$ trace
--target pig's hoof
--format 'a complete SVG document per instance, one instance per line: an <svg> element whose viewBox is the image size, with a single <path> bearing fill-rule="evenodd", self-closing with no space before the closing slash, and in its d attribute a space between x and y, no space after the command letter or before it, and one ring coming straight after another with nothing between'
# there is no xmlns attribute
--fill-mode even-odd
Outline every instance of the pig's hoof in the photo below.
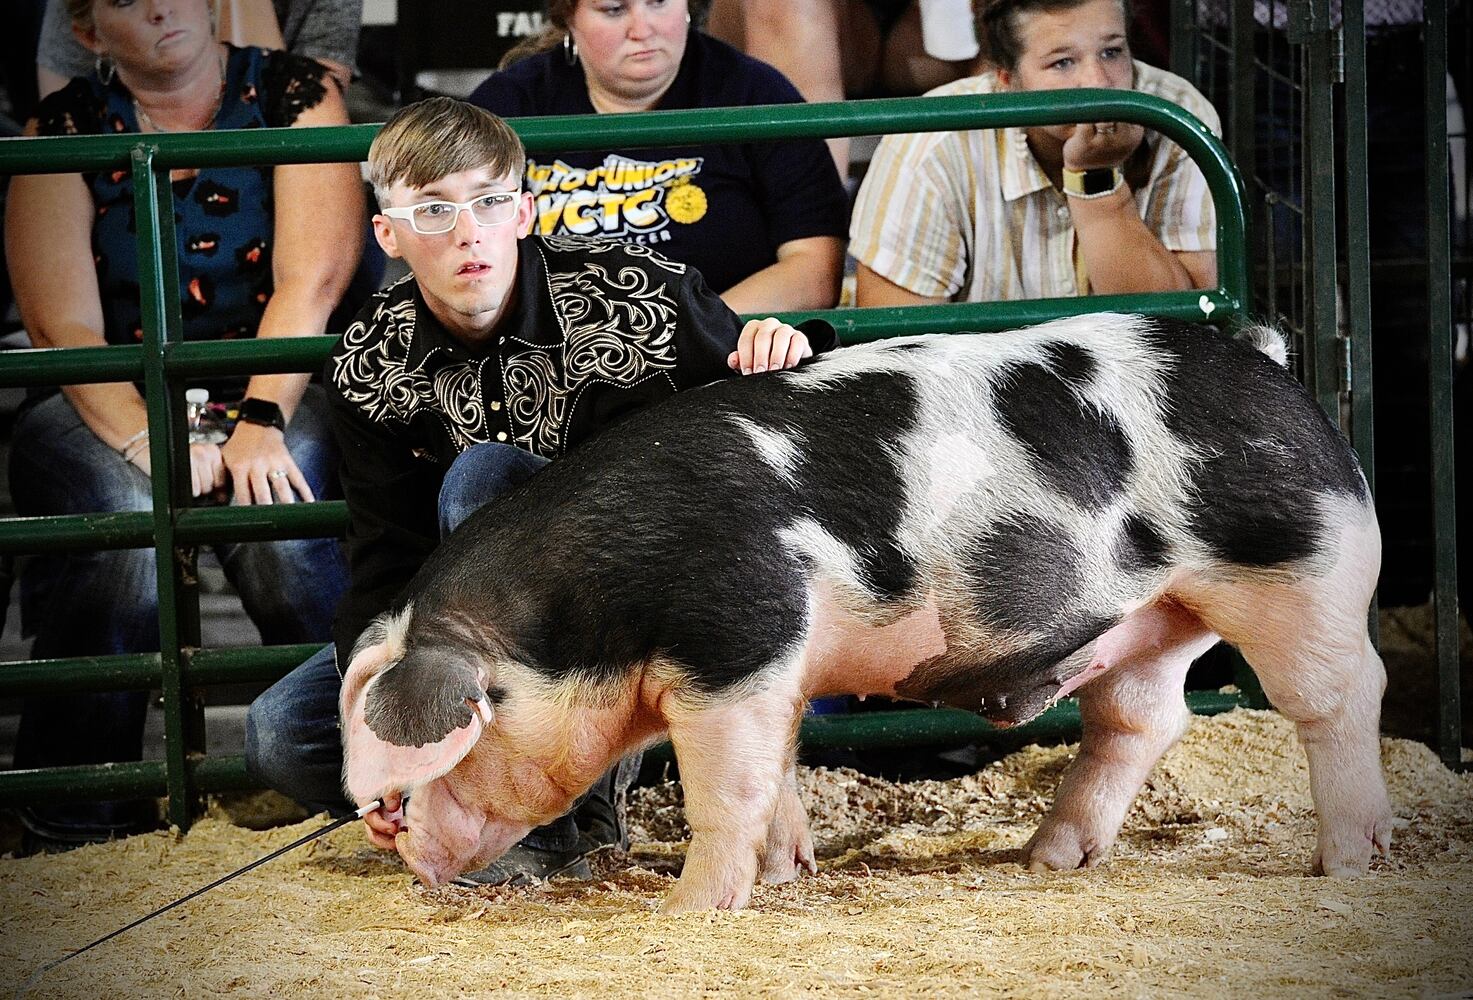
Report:
<svg viewBox="0 0 1473 1000"><path fill-rule="evenodd" d="M1046 821L1023 848L1021 862L1032 872L1060 871L1094 867L1107 859L1114 841L1102 842L1064 824L1050 824Z"/></svg>
<svg viewBox="0 0 1473 1000"><path fill-rule="evenodd" d="M722 890L710 891L703 888L686 891L685 887L679 883L667 898L662 908L662 913L671 914L718 909L734 910L744 908L750 896L750 891Z"/></svg>
<svg viewBox="0 0 1473 1000"><path fill-rule="evenodd" d="M786 849L774 851L770 850L765 853L759 879L768 884L782 884L795 880L803 870L815 875L818 870L811 843L806 841Z"/></svg>
<svg viewBox="0 0 1473 1000"><path fill-rule="evenodd" d="M1348 831L1340 836L1322 835L1313 859L1314 873L1336 878L1357 878L1366 875L1374 853L1389 856L1392 836L1393 818L1389 812L1360 828Z"/></svg>

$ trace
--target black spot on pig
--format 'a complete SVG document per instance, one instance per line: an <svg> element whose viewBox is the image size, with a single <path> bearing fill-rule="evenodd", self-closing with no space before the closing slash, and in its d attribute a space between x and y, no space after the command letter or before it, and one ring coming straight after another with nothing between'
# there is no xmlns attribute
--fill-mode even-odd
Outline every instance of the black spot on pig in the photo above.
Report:
<svg viewBox="0 0 1473 1000"><path fill-rule="evenodd" d="M897 536L906 496L905 475L897 457L882 444L897 441L914 430L919 418L919 393L910 377L883 373L863 373L851 377L847 400L841 394L817 390L793 396L803 411L790 414L788 420L803 421L806 448L801 453L797 476L809 516L859 556L860 571L868 588L883 600L899 600L914 588L918 571L913 561L899 547ZM856 413L855 399L862 402Z"/></svg>
<svg viewBox="0 0 1473 1000"><path fill-rule="evenodd" d="M1098 364L1092 352L1086 348L1076 344L1064 342L1056 342L1043 345L1046 365L1075 392L1082 395L1095 378L1098 368Z"/></svg>
<svg viewBox="0 0 1473 1000"><path fill-rule="evenodd" d="M441 741L453 731L472 723L475 711L466 703L476 701L484 694L479 685L477 668L464 651L445 645L410 647L399 662L386 669L373 680L366 694L364 706L366 724L381 740L402 747L419 747Z"/></svg>
<svg viewBox="0 0 1473 1000"><path fill-rule="evenodd" d="M1044 709L1067 678L1056 665L1112 627L1114 620L1078 609L1083 573L1080 552L1067 532L1046 520L1021 514L963 546L960 562L974 597L977 620L993 631L1033 637L1018 648L996 656L989 643L948 638L952 651L922 665L896 687L897 695L923 701L940 701L956 707L983 712L991 720L1009 724L1022 723Z"/></svg>
<svg viewBox="0 0 1473 1000"><path fill-rule="evenodd" d="M1116 544L1115 555L1122 568L1132 571L1138 571L1163 567L1167 562L1167 542L1154 523L1140 513L1130 513L1124 520Z"/></svg>
<svg viewBox="0 0 1473 1000"><path fill-rule="evenodd" d="M1115 417L1086 402L1078 391L1092 379L1096 363L1089 351L1072 345L1054 344L1046 345L1042 362L1015 364L1002 370L993 385L993 401L1001 423L1023 445L1048 487L1088 509L1102 509L1119 496L1132 469L1132 448Z"/></svg>
<svg viewBox="0 0 1473 1000"><path fill-rule="evenodd" d="M1058 526L1039 518L1020 513L977 539L963 540L960 563L972 590L977 596L980 618L998 628L1028 630L1042 628L1077 595L1082 581L1079 550L1067 533Z"/></svg>
<svg viewBox="0 0 1473 1000"><path fill-rule="evenodd" d="M1144 336L1152 351L1166 362L1162 411L1167 427L1203 457L1193 473L1189 527L1221 560L1247 566L1271 566L1307 558L1317 550L1322 534L1315 507L1316 498L1328 492L1369 501L1353 451L1311 397L1285 370L1254 348L1207 327L1160 319L1145 320Z"/></svg>
<svg viewBox="0 0 1473 1000"><path fill-rule="evenodd" d="M783 384L793 377L784 373L768 377L764 392L723 390L713 386L724 398L723 410L801 441L793 471L798 484L792 503L793 518L808 516L858 556L859 571L867 588L882 600L897 600L912 591L918 569L899 546L897 536L906 495L904 470L885 442L897 442L915 429L920 414L919 394L909 376L868 371L846 377L842 389L814 388L795 392ZM744 436L738 446L750 452L751 441Z"/></svg>

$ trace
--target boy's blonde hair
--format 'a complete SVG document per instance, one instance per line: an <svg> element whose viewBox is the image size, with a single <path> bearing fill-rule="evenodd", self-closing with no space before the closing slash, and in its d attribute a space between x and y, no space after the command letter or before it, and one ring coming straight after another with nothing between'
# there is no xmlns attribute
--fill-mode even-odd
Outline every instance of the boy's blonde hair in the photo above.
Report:
<svg viewBox="0 0 1473 1000"><path fill-rule="evenodd" d="M525 167L525 150L519 137L500 117L474 105L448 97L434 97L406 106L395 113L375 137L368 152L369 179L381 207L388 207L388 191L396 181L419 189L454 173L486 167L497 177L509 175L520 185Z"/></svg>

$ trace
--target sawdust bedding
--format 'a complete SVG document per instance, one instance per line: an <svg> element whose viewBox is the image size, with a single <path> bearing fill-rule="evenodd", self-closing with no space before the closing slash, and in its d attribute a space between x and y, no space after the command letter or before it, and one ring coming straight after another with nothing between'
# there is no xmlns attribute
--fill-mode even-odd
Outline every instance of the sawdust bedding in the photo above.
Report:
<svg viewBox="0 0 1473 1000"><path fill-rule="evenodd" d="M1334 881L1307 876L1315 829L1304 759L1289 723L1271 712L1240 711L1201 720L1157 768L1129 817L1113 859L1093 871L1037 875L1020 868L1016 853L1047 806L1071 747L1028 747L965 779L899 785L847 771L807 770L802 780L821 860L820 874L783 887L758 886L749 911L664 917L655 912L679 867L685 833L676 785L640 790L633 805L636 844L630 855L595 857L596 880L513 889L424 889L389 855L374 851L353 826L333 834L52 971L32 991L38 997L357 996L691 996L708 994L802 996L1138 996L1469 995L1473 981L1473 776L1450 773L1423 744L1387 739L1382 754L1398 819L1393 856L1359 881ZM57 856L0 861L0 969L10 990L38 966L318 826L320 818L263 832L244 828L217 811L182 839L162 832Z"/></svg>

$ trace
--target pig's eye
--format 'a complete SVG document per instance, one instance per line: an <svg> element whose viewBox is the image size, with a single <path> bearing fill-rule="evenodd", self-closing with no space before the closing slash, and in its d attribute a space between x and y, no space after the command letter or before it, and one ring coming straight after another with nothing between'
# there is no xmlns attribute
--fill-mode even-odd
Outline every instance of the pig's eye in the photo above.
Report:
<svg viewBox="0 0 1473 1000"><path fill-rule="evenodd" d="M486 689L486 697L489 703L493 706L498 706L507 698L507 689L494 685Z"/></svg>

